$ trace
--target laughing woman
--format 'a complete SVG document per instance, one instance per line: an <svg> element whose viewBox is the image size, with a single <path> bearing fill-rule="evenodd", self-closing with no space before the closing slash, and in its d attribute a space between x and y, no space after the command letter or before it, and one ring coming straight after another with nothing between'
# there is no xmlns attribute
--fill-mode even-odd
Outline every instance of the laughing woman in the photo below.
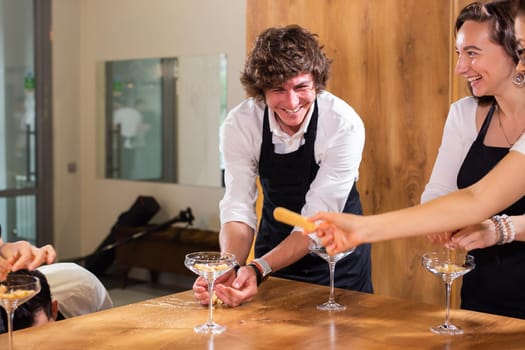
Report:
<svg viewBox="0 0 525 350"><path fill-rule="evenodd" d="M522 107L525 100L524 81L515 69L518 60L510 1L498 1L484 4L479 2L468 5L460 13L455 23L457 60L456 73L467 80L472 96L461 99L452 105L447 120L439 153L429 182L422 196L424 202L471 185L488 173L506 154L525 129L525 111ZM485 248L467 246L476 261L476 269L464 277L461 292L461 307L465 309L521 318L525 318L525 281L522 277L525 273L525 243L513 241L513 234L499 244ZM512 225L520 232L525 232L525 196L503 210L495 217L480 224L476 229L493 238L495 243L500 240L496 224ZM431 240L451 245L449 233L430 235Z"/></svg>
<svg viewBox="0 0 525 350"><path fill-rule="evenodd" d="M475 247L482 248L506 241L515 233L515 241L525 241L525 233L505 221L497 230L497 241L492 233L479 229L480 222L505 209L522 198L525 194L525 136L521 135L504 158L489 172L478 181L467 187L414 207L372 216L359 216L348 214L321 212L311 217L310 221L321 221L317 227L316 234L331 253L337 253L366 242L374 242L383 240L450 231L465 228L450 238L450 243L462 247ZM514 22L519 59L515 81L519 82L525 80L525 58L523 48L525 44L525 0L513 0L516 15ZM525 97L518 101L520 111L525 110Z"/></svg>

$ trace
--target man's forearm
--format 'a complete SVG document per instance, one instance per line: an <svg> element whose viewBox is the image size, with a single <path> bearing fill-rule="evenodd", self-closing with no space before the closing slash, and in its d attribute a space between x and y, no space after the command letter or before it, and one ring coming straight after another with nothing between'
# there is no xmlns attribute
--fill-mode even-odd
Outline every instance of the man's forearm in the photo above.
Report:
<svg viewBox="0 0 525 350"><path fill-rule="evenodd" d="M225 252L234 253L239 264L244 265L249 254L254 237L254 230L247 224L240 222L229 222L224 224L221 228L219 236L221 251Z"/></svg>
<svg viewBox="0 0 525 350"><path fill-rule="evenodd" d="M310 238L302 235L301 231L294 231L277 246L262 257L271 267L273 272L281 269L294 263L306 255L309 251L308 245L309 247Z"/></svg>

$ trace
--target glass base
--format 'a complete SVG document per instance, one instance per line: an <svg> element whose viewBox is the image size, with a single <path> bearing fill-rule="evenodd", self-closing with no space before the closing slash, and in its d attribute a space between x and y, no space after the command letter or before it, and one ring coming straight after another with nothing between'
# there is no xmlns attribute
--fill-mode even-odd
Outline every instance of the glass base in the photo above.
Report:
<svg viewBox="0 0 525 350"><path fill-rule="evenodd" d="M434 327L430 328L432 332L438 334L453 335L462 334L464 333L463 329L454 325L450 324L441 324L441 325Z"/></svg>
<svg viewBox="0 0 525 350"><path fill-rule="evenodd" d="M318 310L327 311L342 311L346 310L346 306L338 303L334 301L328 301L322 304L316 306Z"/></svg>
<svg viewBox="0 0 525 350"><path fill-rule="evenodd" d="M219 325L214 322L210 323L206 323L202 325L194 327L194 331L197 333L202 334L218 334L223 333L226 329L226 327Z"/></svg>

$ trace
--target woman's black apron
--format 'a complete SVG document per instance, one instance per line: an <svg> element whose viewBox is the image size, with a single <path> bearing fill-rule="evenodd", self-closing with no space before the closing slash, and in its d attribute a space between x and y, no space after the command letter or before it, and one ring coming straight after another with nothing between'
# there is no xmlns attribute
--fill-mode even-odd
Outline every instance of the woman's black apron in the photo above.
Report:
<svg viewBox="0 0 525 350"><path fill-rule="evenodd" d="M261 257L276 246L289 235L293 227L276 221L273 217L273 209L280 206L299 213L305 202L305 196L320 167L315 163L314 148L318 118L318 109L316 100L313 114L305 135L305 142L297 151L286 154L275 154L269 125L268 108L266 107L264 114L262 142L259 165L259 173L264 196L262 214L255 244L255 257ZM360 246L351 254L337 263L335 271L335 287L343 288L366 292L373 292L371 276L370 244L365 244ZM310 253L295 263L271 274L274 276L318 284L329 285L329 276L328 263L320 257ZM362 214L362 210L358 192L354 183L344 207L344 212Z"/></svg>
<svg viewBox="0 0 525 350"><path fill-rule="evenodd" d="M465 309L520 318L525 319L525 242L511 242L513 243L472 250L469 254L473 254L476 268L464 276L461 293L461 307ZM508 148L484 146L484 140L494 112L496 104L494 103L488 113L477 137L470 149L458 173L457 182L458 188L466 188L479 180L486 174L509 152ZM525 214L525 196L498 214L517 215Z"/></svg>

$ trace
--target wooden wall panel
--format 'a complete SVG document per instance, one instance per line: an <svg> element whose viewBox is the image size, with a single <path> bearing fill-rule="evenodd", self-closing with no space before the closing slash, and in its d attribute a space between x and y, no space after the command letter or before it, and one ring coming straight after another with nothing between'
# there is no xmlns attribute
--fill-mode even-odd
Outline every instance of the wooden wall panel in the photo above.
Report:
<svg viewBox="0 0 525 350"><path fill-rule="evenodd" d="M450 80L451 82L450 87L451 101L455 101L464 96L470 95L465 78L455 75L454 71L456 66L457 54L455 54L455 36L454 29L455 21L460 12L462 8L469 4L473 2L472 0L453 0L453 3L451 7L451 16L450 33L452 40L451 44L450 65ZM487 0L479 0L482 2L487 2Z"/></svg>
<svg viewBox="0 0 525 350"><path fill-rule="evenodd" d="M452 18L461 0L434 1L430 0L247 0L247 46L249 50L256 35L268 27L297 23L317 34L327 53L334 61L327 89L345 100L354 107L364 121L367 136L358 185L366 214L380 213L417 204L432 169L450 102L457 93L452 91L452 64L454 57L451 27ZM442 284L419 265L420 254L434 248L423 238L411 238L373 244L373 275L376 293L439 304L443 304L444 292Z"/></svg>
<svg viewBox="0 0 525 350"><path fill-rule="evenodd" d="M371 11L375 15L364 40L371 44L367 55L374 64L362 81L370 80L369 94L378 94L378 102L364 107L362 114L367 126L368 146L365 150L362 166L363 171L360 183L366 213L379 213L418 204L422 192L431 172L441 138L442 130L449 103L449 48L450 43L449 20L450 12L445 2L417 1L404 1L373 1L374 7ZM374 282L378 293L439 304L443 302L443 287L437 280L420 266L420 254L437 247L431 247L425 237L376 243L373 248ZM378 133L377 129L386 129Z"/></svg>

